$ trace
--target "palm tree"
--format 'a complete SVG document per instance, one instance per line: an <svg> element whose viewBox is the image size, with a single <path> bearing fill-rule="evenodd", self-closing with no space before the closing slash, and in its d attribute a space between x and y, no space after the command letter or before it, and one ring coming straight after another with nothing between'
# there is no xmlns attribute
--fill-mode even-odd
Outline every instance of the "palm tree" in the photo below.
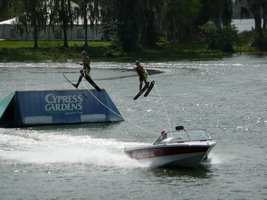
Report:
<svg viewBox="0 0 267 200"><path fill-rule="evenodd" d="M67 3L66 0L60 0L60 6L59 15L62 22L63 36L63 47L65 48L69 47L68 46L67 31L69 18L68 17L68 13L69 15L68 11L66 3ZM69 0L68 1L68 3L70 3Z"/></svg>
<svg viewBox="0 0 267 200"><path fill-rule="evenodd" d="M142 0L144 1L139 1L139 6L140 15L138 19L138 24L140 24L140 41L143 46L150 47L155 46L158 39L160 27L160 16L161 18L160 12L162 9L164 4L164 0L156 0L158 1L150 0Z"/></svg>
<svg viewBox="0 0 267 200"><path fill-rule="evenodd" d="M255 22L255 29L258 34L262 36L262 32L261 34L262 29L266 29L267 23L267 1L265 0L247 0L248 5L250 9L253 14ZM262 17L263 19L263 25L262 22Z"/></svg>
<svg viewBox="0 0 267 200"><path fill-rule="evenodd" d="M261 34L262 27L261 26L261 12L262 4L262 0L247 0L249 7L254 16L255 24L255 29L257 33Z"/></svg>
<svg viewBox="0 0 267 200"><path fill-rule="evenodd" d="M114 1L106 0L100 0L101 12L101 25L102 29L103 37L108 40L116 40L118 37L118 19L120 4L120 0L112 0Z"/></svg>
<svg viewBox="0 0 267 200"><path fill-rule="evenodd" d="M84 45L85 48L88 48L88 23L93 29L97 25L101 18L100 11L101 10L100 5L100 0L76 0L75 2L80 6L80 10L79 8L81 14L80 14L83 19L84 33L85 38L84 41L85 42Z"/></svg>
<svg viewBox="0 0 267 200"><path fill-rule="evenodd" d="M217 1L211 0L200 0L201 4L201 9L199 18L200 18L199 22L200 24L204 24L210 20L214 22L219 29L223 27L221 26L226 26L231 24L232 18L233 1L231 0L215 0Z"/></svg>
<svg viewBox="0 0 267 200"><path fill-rule="evenodd" d="M17 27L18 27L22 34L26 29L26 32L32 32L34 40L34 48L38 48L38 36L40 31L45 29L46 27L48 17L46 0L37 0L33 1L27 0L22 0L20 6L17 7L21 10L19 10L19 13L23 13L22 15L18 17Z"/></svg>
<svg viewBox="0 0 267 200"><path fill-rule="evenodd" d="M19 0L0 0L0 21L4 20L8 18L12 15L12 10L14 6L15 3L21 1Z"/></svg>
<svg viewBox="0 0 267 200"><path fill-rule="evenodd" d="M55 25L60 25L62 29L63 33L63 46L64 48L68 48L68 43L67 32L68 28L72 28L73 24L73 19L74 21L73 14L73 10L71 6L71 1L69 0L50 0L50 12L49 16L50 20L50 24L54 29Z"/></svg>
<svg viewBox="0 0 267 200"><path fill-rule="evenodd" d="M10 2L5 0L0 0L0 20L2 20L6 18L7 13L9 5Z"/></svg>
<svg viewBox="0 0 267 200"><path fill-rule="evenodd" d="M198 0L179 0L181 1L166 0L162 12L161 30L168 39L173 42L184 42L186 38L190 38L191 33L193 33L194 29L194 21L198 18L201 6L201 2Z"/></svg>
<svg viewBox="0 0 267 200"><path fill-rule="evenodd" d="M114 1L106 0L101 0L101 13L104 31L105 36L113 38L116 37L114 41L119 41L119 43L125 51L135 51L139 43L145 46L151 46L155 45L157 38L159 27L160 16L159 13L164 6L162 2L166 0L156 0L158 1L150 0L112 0Z"/></svg>

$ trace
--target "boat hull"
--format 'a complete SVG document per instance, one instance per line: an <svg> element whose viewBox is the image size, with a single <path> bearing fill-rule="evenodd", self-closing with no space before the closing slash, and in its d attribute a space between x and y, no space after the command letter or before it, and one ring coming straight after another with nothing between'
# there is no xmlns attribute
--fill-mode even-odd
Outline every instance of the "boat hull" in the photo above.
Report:
<svg viewBox="0 0 267 200"><path fill-rule="evenodd" d="M215 141L205 141L201 142L197 142L181 143L173 144L153 145L142 147L126 149L125 152L127 154L132 158L147 164L151 167L190 167L195 167L199 165L201 161L207 158L210 151L216 143Z"/></svg>

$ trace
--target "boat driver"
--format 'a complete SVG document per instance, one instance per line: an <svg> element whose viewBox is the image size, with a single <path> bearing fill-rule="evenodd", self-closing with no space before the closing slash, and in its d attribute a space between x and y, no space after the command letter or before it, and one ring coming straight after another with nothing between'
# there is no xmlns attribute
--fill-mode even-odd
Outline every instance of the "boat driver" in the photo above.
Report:
<svg viewBox="0 0 267 200"><path fill-rule="evenodd" d="M161 133L162 139L163 140L167 138L167 132L166 131L162 131Z"/></svg>

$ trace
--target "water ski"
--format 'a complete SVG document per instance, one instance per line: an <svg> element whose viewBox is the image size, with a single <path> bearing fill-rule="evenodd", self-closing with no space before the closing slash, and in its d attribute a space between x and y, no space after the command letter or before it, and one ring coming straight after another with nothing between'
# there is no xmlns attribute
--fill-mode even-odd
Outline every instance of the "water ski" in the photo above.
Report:
<svg viewBox="0 0 267 200"><path fill-rule="evenodd" d="M140 97L146 90L149 86L148 85L147 83L139 92L133 99L134 100L138 99L138 97Z"/></svg>
<svg viewBox="0 0 267 200"><path fill-rule="evenodd" d="M95 82L90 78L86 76L85 78L97 91L101 91L101 90Z"/></svg>
<svg viewBox="0 0 267 200"><path fill-rule="evenodd" d="M154 86L155 82L156 81L151 81L151 82L144 95L144 97L148 96L148 95Z"/></svg>
<svg viewBox="0 0 267 200"><path fill-rule="evenodd" d="M72 85L76 88L75 84L70 81L62 71L62 73L64 78Z"/></svg>
<svg viewBox="0 0 267 200"><path fill-rule="evenodd" d="M97 91L101 91L101 90L91 78L85 77L84 77ZM76 88L77 88L75 84L70 81L62 71L62 73L63 75L66 80L72 85Z"/></svg>

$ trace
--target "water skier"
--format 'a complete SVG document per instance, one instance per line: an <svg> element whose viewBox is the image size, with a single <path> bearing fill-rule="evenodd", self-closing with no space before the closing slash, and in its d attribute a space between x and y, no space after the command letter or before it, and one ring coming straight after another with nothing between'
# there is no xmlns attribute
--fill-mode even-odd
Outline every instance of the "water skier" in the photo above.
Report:
<svg viewBox="0 0 267 200"><path fill-rule="evenodd" d="M83 69L81 71L80 69L80 74L81 74L79 78L77 83L76 84L72 83L73 86L77 88L78 88L81 81L83 77L93 86L96 90L101 91L101 90L94 82L91 78L90 73L91 69L90 64L90 58L87 54L86 51L82 51L82 55L83 59L81 65L83 65Z"/></svg>
<svg viewBox="0 0 267 200"><path fill-rule="evenodd" d="M139 87L140 92L142 89L143 82L145 82L145 83L147 87L149 86L149 82L147 81L148 73L146 69L142 66L138 60L136 60L135 63L136 67L134 67L134 70L136 70L139 77L140 84Z"/></svg>

